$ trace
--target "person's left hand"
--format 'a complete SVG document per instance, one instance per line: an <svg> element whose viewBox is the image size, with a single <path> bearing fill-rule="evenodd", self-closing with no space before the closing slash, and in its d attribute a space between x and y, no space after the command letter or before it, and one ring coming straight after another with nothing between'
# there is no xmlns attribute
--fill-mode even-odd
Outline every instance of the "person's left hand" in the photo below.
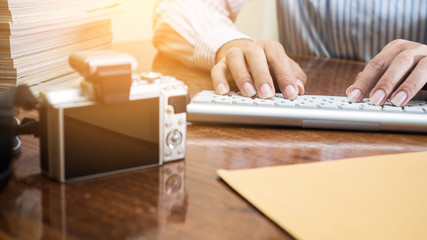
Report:
<svg viewBox="0 0 427 240"><path fill-rule="evenodd" d="M427 82L427 45L405 40L399 39L391 42L384 47L382 51L369 62L362 72L357 75L355 79L355 83L345 91L350 101L355 102L360 102L369 92L369 97L372 103L376 105L383 105L389 97L393 105L398 106L405 106Z"/></svg>

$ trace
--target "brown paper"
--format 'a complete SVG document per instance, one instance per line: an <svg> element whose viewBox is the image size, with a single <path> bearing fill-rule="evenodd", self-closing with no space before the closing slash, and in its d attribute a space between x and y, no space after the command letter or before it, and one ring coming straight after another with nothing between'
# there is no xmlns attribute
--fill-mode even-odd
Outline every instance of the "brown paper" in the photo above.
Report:
<svg viewBox="0 0 427 240"><path fill-rule="evenodd" d="M289 233L299 239L323 239L327 240L338 239L427 239L427 152L411 153L355 158L334 161L240 170L217 170L218 175L229 185L261 211Z"/></svg>

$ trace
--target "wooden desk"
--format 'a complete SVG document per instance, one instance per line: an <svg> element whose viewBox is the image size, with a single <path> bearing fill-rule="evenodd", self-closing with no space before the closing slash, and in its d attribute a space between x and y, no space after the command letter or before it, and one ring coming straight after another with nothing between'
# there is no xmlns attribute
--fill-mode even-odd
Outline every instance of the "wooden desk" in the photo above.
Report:
<svg viewBox="0 0 427 240"><path fill-rule="evenodd" d="M427 150L427 135L388 133L311 130L287 128L239 126L188 125L186 159L156 168L137 171L85 181L60 184L49 180L40 174L38 140L28 136L23 137L22 153L14 163L14 174L8 188L0 194L0 239L191 239L293 239L289 235L264 216L221 181L214 172L219 168L236 169L331 160L352 157ZM307 94L343 95L346 88L364 65L356 62L323 59L304 56L293 56L308 75ZM212 89L209 74L187 68L163 56L155 56L155 49L147 43L116 44L115 49L129 52L136 56L140 64L139 72L151 69L175 76L187 83L191 96L202 89ZM172 172L178 176L172 177Z"/></svg>

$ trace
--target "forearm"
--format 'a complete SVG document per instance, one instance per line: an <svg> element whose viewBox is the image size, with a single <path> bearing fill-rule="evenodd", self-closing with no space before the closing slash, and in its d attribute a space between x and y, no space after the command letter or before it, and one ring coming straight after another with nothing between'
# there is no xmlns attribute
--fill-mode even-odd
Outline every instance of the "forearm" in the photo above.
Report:
<svg viewBox="0 0 427 240"><path fill-rule="evenodd" d="M154 34L153 43L160 52L177 59L187 65L204 69L209 70L214 66L215 62L216 53L221 46L230 41L237 39L250 39L249 37L241 33L236 29L233 21L241 6L246 0L229 1L209 0L198 1L184 0L164 0L157 3L154 13Z"/></svg>

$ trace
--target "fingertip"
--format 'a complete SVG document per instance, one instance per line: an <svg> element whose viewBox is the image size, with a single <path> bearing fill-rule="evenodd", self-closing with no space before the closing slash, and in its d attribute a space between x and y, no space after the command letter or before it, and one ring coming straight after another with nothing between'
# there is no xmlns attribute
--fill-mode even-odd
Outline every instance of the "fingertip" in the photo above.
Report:
<svg viewBox="0 0 427 240"><path fill-rule="evenodd" d="M215 92L219 95L223 95L228 93L229 92L229 88L224 85L226 84L220 83L215 87Z"/></svg>
<svg viewBox="0 0 427 240"><path fill-rule="evenodd" d="M401 91L399 92L392 97L390 101L391 101L392 104L396 106L401 107L403 106L405 101L407 100L408 96L408 95L405 91Z"/></svg>
<svg viewBox="0 0 427 240"><path fill-rule="evenodd" d="M361 98L362 94L360 90L361 89L354 88L356 89L349 89L351 88L347 89L346 94L347 92L347 96L349 100L349 101L355 103L355 102L359 102L360 98Z"/></svg>
<svg viewBox="0 0 427 240"><path fill-rule="evenodd" d="M297 79L296 83L298 87L299 93L299 95L303 95L305 93L305 89L304 84L300 79Z"/></svg>
<svg viewBox="0 0 427 240"><path fill-rule="evenodd" d="M291 100L295 99L298 95L298 93L296 89L293 85L289 84L291 85L286 86L284 92L285 98L291 99Z"/></svg>
<svg viewBox="0 0 427 240"><path fill-rule="evenodd" d="M378 106L383 104L383 101L385 101L386 94L384 90L380 89L374 91L372 95L371 93L370 100L373 104Z"/></svg>
<svg viewBox="0 0 427 240"><path fill-rule="evenodd" d="M266 83L265 83L261 86L259 94L261 98L267 99L270 98L274 97L274 92L270 85Z"/></svg>
<svg viewBox="0 0 427 240"><path fill-rule="evenodd" d="M345 93L348 97L349 94L349 91L352 90L353 86L354 85L350 85L345 91Z"/></svg>
<svg viewBox="0 0 427 240"><path fill-rule="evenodd" d="M246 81L243 85L243 90L244 94L248 97L252 97L257 94L257 93L254 87L251 83L247 82Z"/></svg>

